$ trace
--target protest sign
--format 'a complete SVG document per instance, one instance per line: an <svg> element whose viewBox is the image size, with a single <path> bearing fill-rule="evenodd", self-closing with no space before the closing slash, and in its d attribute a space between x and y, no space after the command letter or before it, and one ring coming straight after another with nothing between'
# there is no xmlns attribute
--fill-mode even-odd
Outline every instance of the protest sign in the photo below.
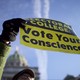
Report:
<svg viewBox="0 0 80 80"><path fill-rule="evenodd" d="M26 22L25 27L24 29L20 28L20 43L26 46L33 47L31 48L36 48L46 50L57 51L61 52L74 53L79 54L80 52L80 40L75 34L70 25L68 25L59 21L47 19L41 18L29 18L31 19L27 19Z"/></svg>

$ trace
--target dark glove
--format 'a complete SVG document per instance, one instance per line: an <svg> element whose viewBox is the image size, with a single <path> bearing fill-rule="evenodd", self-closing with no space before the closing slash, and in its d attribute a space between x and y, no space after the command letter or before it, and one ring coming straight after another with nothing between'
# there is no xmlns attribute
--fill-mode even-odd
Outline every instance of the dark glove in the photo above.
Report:
<svg viewBox="0 0 80 80"><path fill-rule="evenodd" d="M24 28L25 26L23 25L27 22L26 21L20 18L15 18L13 19L12 19L4 21L3 26L3 30L1 36L2 39L7 41L11 41L9 42L14 41L15 41L17 35L19 31L19 27Z"/></svg>

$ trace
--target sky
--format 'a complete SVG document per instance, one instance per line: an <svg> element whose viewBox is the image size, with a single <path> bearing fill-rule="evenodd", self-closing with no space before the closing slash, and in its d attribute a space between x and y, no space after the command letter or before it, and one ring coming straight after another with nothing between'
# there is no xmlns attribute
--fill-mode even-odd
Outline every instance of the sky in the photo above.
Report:
<svg viewBox="0 0 80 80"><path fill-rule="evenodd" d="M2 27L2 23L6 20L14 18L22 18L24 19L29 18L42 17L60 21L65 23L71 25L74 31L79 38L80 38L80 0L0 0L0 33L1 33L3 29ZM20 44L19 39L19 33L16 40L16 41L11 44L12 45L12 49L11 50L10 55L13 54L16 48L14 47L18 46L19 47L19 51L21 55L25 56L26 60L27 59L29 66L38 66L41 73L41 80L63 80L65 76L69 74L74 76L78 76L80 73L80 55L78 54L71 54L62 52L48 51L37 50L33 48L27 47ZM36 53L40 52L39 53L39 54ZM42 67L43 66L45 67Z"/></svg>

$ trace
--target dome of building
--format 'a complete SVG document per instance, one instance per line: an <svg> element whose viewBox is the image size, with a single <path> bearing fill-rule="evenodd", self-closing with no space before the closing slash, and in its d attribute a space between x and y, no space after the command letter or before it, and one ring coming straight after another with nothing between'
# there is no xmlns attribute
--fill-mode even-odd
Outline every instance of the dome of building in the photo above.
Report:
<svg viewBox="0 0 80 80"><path fill-rule="evenodd" d="M20 55L18 50L16 50L13 55L9 56L8 60L7 58L6 66L11 66L15 67L16 65L16 67L23 66L28 66L27 60L24 58L26 57L24 57L21 55Z"/></svg>

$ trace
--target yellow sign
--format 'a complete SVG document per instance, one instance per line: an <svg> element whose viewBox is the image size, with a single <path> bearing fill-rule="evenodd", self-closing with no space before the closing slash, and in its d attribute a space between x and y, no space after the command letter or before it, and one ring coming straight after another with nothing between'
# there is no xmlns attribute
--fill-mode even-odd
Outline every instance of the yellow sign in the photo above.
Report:
<svg viewBox="0 0 80 80"><path fill-rule="evenodd" d="M27 20L27 24L25 24L25 29L20 28L20 43L26 46L27 46L40 49L46 50L57 51L61 52L74 53L80 53L80 39L78 39L78 38L74 33L71 27L70 26L58 21L52 20L48 20L40 18L41 19L32 18L34 19L29 19ZM56 24L51 24L54 23Z"/></svg>

